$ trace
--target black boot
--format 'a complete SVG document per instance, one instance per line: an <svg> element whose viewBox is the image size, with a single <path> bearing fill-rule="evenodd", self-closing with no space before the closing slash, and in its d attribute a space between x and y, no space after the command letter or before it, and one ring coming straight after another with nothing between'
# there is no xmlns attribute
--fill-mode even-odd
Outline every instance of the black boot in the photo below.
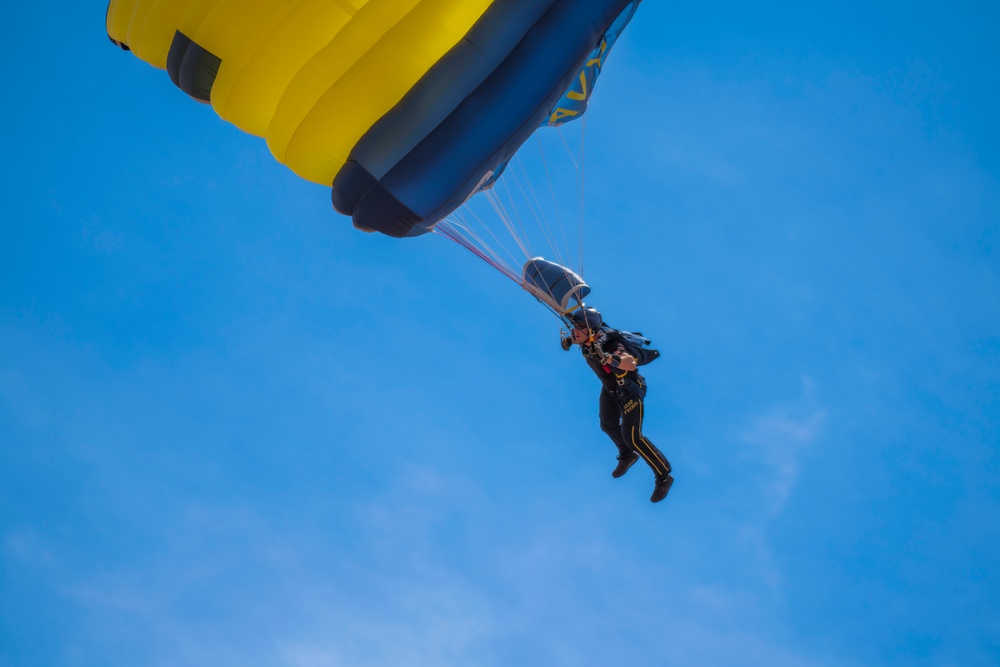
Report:
<svg viewBox="0 0 1000 667"><path fill-rule="evenodd" d="M639 458L639 455L634 451L626 453L620 453L618 457L618 463L612 474L613 479L622 477Z"/></svg>
<svg viewBox="0 0 1000 667"><path fill-rule="evenodd" d="M674 480L671 474L667 473L666 475L657 478L654 490L650 500L654 503L659 502L665 498L669 491Z"/></svg>

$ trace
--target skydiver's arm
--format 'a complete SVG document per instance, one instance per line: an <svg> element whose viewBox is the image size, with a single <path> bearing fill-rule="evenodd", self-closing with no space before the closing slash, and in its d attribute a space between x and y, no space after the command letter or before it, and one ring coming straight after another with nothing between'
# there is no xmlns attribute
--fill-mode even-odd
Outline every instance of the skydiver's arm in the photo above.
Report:
<svg viewBox="0 0 1000 667"><path fill-rule="evenodd" d="M624 371L629 371L636 370L637 366L635 358L625 352L619 352L612 355L612 363L617 357L618 361L617 368ZM615 366L613 362L611 366Z"/></svg>
<svg viewBox="0 0 1000 667"><path fill-rule="evenodd" d="M605 356L604 363L619 370L628 371L636 370L637 366L636 359L625 351L624 347L620 343L612 354Z"/></svg>

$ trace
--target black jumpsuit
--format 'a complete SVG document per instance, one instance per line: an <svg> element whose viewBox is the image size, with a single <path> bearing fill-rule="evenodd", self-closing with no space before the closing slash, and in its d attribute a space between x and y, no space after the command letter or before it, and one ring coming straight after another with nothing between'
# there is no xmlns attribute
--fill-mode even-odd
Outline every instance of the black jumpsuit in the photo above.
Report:
<svg viewBox="0 0 1000 667"><path fill-rule="evenodd" d="M645 379L635 370L623 371L601 363L592 345L582 345L581 349L587 363L602 382L599 413L601 429L609 436L619 450L619 455L623 457L635 451L645 460L658 479L665 477L672 470L669 461L642 433L643 403L646 391ZM614 354L627 353L624 347L618 344L615 349L604 349L606 353Z"/></svg>

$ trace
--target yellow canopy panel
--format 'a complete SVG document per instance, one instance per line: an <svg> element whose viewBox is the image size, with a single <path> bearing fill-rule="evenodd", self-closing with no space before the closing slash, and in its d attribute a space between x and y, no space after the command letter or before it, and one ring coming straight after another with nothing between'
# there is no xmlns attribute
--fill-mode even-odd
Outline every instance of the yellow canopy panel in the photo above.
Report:
<svg viewBox="0 0 1000 667"><path fill-rule="evenodd" d="M264 137L276 158L302 177L329 186L359 139L385 114L392 109L441 57L455 46L490 6L494 0L111 0L107 13L108 37L153 66L167 70L178 85L194 97L210 102L220 117L253 134Z"/></svg>

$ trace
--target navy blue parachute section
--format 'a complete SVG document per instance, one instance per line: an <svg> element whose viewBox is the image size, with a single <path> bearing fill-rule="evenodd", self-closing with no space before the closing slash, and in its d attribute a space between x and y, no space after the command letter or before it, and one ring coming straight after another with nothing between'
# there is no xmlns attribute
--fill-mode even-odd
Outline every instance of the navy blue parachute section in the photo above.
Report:
<svg viewBox="0 0 1000 667"><path fill-rule="evenodd" d="M570 86L543 121L543 126L558 126L582 116L586 109L595 84L610 50L631 19L639 5L640 0L633 0L618 16L605 34L600 43L590 54L578 76L571 82ZM507 165L506 160L486 175L475 192L479 192L491 188L502 174Z"/></svg>
<svg viewBox="0 0 1000 667"><path fill-rule="evenodd" d="M573 308L570 304L575 301L578 306L590 292L590 288L579 275L565 267L537 256L526 262L522 270L522 286L537 298L561 314L565 314Z"/></svg>
<svg viewBox="0 0 1000 667"><path fill-rule="evenodd" d="M557 126L580 117L586 109L597 79L601 72L610 50L631 19L639 5L640 0L634 0L620 13L606 33L598 46L592 51L579 75L548 115L545 125Z"/></svg>
<svg viewBox="0 0 1000 667"><path fill-rule="evenodd" d="M332 200L338 211L352 216L356 227L399 237L424 234L484 185L493 183L505 164L536 128L547 122L560 99L584 76L588 96L609 45L606 35L611 29L620 30L635 11L637 0L496 0L461 41L418 82L391 111L374 124L352 150L346 166L334 178ZM595 50L600 56L593 64Z"/></svg>

